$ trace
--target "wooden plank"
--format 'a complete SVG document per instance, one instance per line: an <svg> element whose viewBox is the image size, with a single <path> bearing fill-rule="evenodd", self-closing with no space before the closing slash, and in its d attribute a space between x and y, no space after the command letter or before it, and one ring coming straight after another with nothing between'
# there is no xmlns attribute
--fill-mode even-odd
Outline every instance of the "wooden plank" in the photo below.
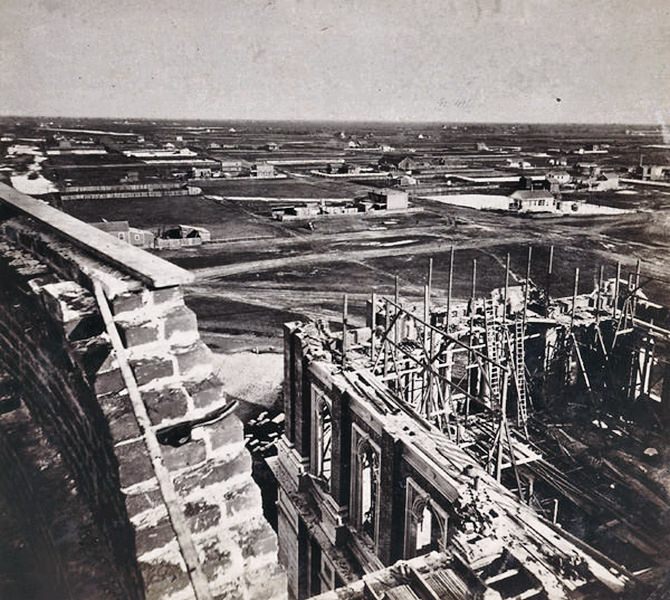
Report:
<svg viewBox="0 0 670 600"><path fill-rule="evenodd" d="M485 580L485 584L490 586L493 583L515 576L519 573L519 569L512 568L496 575L490 577Z"/></svg>
<svg viewBox="0 0 670 600"><path fill-rule="evenodd" d="M171 263L122 241L43 202L20 192L5 184L0 183L0 202L14 209L19 213L31 217L61 237L87 252L104 263L136 278L153 288L170 287L190 283L195 279L193 274Z"/></svg>

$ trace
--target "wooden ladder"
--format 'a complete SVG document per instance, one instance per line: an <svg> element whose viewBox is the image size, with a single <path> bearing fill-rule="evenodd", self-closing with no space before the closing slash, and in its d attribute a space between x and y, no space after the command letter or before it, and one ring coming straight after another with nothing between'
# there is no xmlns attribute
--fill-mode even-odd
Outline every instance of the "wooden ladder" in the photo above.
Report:
<svg viewBox="0 0 670 600"><path fill-rule="evenodd" d="M523 319L517 317L514 327L514 363L513 367L517 392L517 415L518 425L525 428L528 416L527 413L527 393L525 373L525 356L524 333L524 326Z"/></svg>
<svg viewBox="0 0 670 600"><path fill-rule="evenodd" d="M500 368L496 363L500 363L500 353L499 342L495 326L495 307L493 299L489 298L484 301L484 308L487 356L493 361L489 363L489 386L491 394L491 401L496 403L496 405L500 403L501 388L500 377L501 377Z"/></svg>

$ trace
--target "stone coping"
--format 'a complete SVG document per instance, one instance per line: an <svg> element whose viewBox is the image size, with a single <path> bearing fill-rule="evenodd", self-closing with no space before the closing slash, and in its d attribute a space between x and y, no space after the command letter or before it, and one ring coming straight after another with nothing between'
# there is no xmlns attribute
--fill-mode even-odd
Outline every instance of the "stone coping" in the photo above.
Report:
<svg viewBox="0 0 670 600"><path fill-rule="evenodd" d="M22 193L7 185L0 183L0 202L24 215L28 216L42 224L58 235L105 263L115 267L141 281L153 289L187 284L194 280L193 274L171 263L116 238L49 205L42 201Z"/></svg>

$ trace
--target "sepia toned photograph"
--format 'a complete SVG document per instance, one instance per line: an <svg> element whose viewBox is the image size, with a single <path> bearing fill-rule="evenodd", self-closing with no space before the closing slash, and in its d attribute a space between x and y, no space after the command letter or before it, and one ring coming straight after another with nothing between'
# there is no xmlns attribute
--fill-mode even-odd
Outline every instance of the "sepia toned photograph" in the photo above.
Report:
<svg viewBox="0 0 670 600"><path fill-rule="evenodd" d="M0 600L670 600L670 2L654 0L0 0Z"/></svg>

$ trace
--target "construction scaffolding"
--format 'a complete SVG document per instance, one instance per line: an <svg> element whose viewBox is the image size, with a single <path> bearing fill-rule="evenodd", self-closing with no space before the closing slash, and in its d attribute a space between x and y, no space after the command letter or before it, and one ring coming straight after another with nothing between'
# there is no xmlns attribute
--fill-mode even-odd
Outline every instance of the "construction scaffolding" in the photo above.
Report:
<svg viewBox="0 0 670 600"><path fill-rule="evenodd" d="M510 288L510 258L507 254L504 286L483 297L476 297L476 259L472 266L472 291L468 303L452 301L454 251L450 255L446 308L432 304L432 259L429 264L422 305L401 302L397 277L393 298L373 294L368 305L369 338L355 345L347 327L348 314L346 297L344 305L342 356L344 368L367 372L402 404L472 454L499 481L505 469L513 469L519 496L524 499L518 468L541 458L541 453L529 439L528 426L534 395L553 396L575 385L581 386L594 405L607 401L632 402L645 396L660 401L663 392L658 388L669 368L657 350L670 340L670 331L637 313L659 306L649 303L643 292L639 261L634 273L622 280L620 263L615 278L605 281L602 266L594 291L578 295L579 269L575 269L573 297L552 299L549 295L551 285L554 251L550 249L546 286L541 288L531 280L532 247L528 249L526 276L518 287Z"/></svg>

